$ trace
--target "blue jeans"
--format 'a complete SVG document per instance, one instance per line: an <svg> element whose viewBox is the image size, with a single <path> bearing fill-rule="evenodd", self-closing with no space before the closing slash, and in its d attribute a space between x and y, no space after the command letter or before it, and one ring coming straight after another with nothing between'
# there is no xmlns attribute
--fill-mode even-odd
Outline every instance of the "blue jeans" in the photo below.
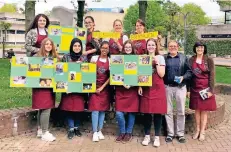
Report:
<svg viewBox="0 0 231 152"><path fill-rule="evenodd" d="M126 123L124 115L124 112L116 111L116 118L119 126L120 132L120 134L128 133L132 133L133 128L135 121L135 115L134 113L130 113L129 111L128 116L127 126L126 128Z"/></svg>
<svg viewBox="0 0 231 152"><path fill-rule="evenodd" d="M73 128L77 129L79 127L80 123L80 121L78 117L79 113L77 112L67 112L66 117L68 125L69 130L70 129L75 129Z"/></svg>
<svg viewBox="0 0 231 152"><path fill-rule="evenodd" d="M105 116L105 112L101 111L92 111L92 124L93 132L97 132L102 130Z"/></svg>

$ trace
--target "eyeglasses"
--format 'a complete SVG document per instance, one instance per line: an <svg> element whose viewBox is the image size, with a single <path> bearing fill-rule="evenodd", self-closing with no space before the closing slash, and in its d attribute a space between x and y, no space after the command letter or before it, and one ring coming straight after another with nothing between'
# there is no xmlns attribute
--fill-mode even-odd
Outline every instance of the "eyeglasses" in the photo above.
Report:
<svg viewBox="0 0 231 152"><path fill-rule="evenodd" d="M168 46L171 48L177 48L177 46Z"/></svg>
<svg viewBox="0 0 231 152"><path fill-rule="evenodd" d="M132 47L126 47L123 49L132 49Z"/></svg>

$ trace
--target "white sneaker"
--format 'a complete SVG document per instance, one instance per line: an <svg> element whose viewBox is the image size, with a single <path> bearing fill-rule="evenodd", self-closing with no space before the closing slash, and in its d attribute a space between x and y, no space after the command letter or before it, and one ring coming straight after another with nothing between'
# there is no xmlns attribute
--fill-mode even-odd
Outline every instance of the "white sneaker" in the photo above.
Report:
<svg viewBox="0 0 231 152"><path fill-rule="evenodd" d="M41 138L43 134L42 129L38 129L37 132L37 137L40 138Z"/></svg>
<svg viewBox="0 0 231 152"><path fill-rule="evenodd" d="M56 138L50 133L48 132L50 131L46 131L42 136L42 138L41 139L45 141L51 142L56 140Z"/></svg>
<svg viewBox="0 0 231 152"><path fill-rule="evenodd" d="M100 140L104 140L105 138L101 131L98 132L98 137Z"/></svg>
<svg viewBox="0 0 231 152"><path fill-rule="evenodd" d="M160 145L160 141L159 136L155 136L153 146L155 147L159 147Z"/></svg>
<svg viewBox="0 0 231 152"><path fill-rule="evenodd" d="M97 132L94 132L93 135L92 141L94 142L98 142L99 141L99 137Z"/></svg>
<svg viewBox="0 0 231 152"><path fill-rule="evenodd" d="M143 142L142 140L142 145L147 146L148 146L148 145L150 142L150 135L145 135Z"/></svg>

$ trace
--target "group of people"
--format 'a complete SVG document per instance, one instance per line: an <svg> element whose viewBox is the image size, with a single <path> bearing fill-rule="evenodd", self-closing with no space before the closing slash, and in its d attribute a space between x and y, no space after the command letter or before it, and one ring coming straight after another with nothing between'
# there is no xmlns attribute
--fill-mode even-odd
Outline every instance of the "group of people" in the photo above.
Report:
<svg viewBox="0 0 231 152"><path fill-rule="evenodd" d="M167 133L166 142L172 142L175 136L180 143L187 142L184 135L185 125L185 110L186 94L190 99L190 108L195 110L196 130L193 139L198 139L202 141L205 139L205 131L207 120L207 111L211 111L216 110L216 105L214 93L214 64L212 58L208 57L206 45L200 42L195 43L194 50L195 55L189 59L183 54L178 52L179 47L177 41L171 40L168 44L168 53L162 56L159 52L159 44L156 39L140 40L133 41L129 40L127 36L123 34L123 25L121 20L115 20L113 24L114 31L122 33L120 39L110 39L102 42L92 37L92 34L95 30L95 23L94 18L90 16L85 16L84 23L88 31L87 35L86 50L83 50L81 39L75 38L71 41L70 48L70 53L66 54L61 58L57 54L55 46L52 40L47 38L48 34L47 29L49 25L49 18L43 14L39 14L35 18L26 34L26 42L25 47L29 56L37 56L58 58L61 62L88 62L95 63L97 67L96 93L90 94L88 98L79 93L63 93L60 102L59 108L67 112L68 131L67 135L70 140L75 136L80 136L82 135L79 129L79 112L84 111L84 104L87 99L88 105L88 110L91 111L93 134L92 141L96 142L105 138L102 132L105 115L105 111L110 110L110 102L114 100L115 102L116 119L118 123L119 134L114 141L126 143L132 140L132 133L135 121L136 113L143 113L144 129L145 136L142 145L146 146L150 143L151 139L150 135L152 122L154 125L154 131L155 133L153 146L160 147L161 122L164 115L167 123ZM110 54L136 55L149 54L152 58L152 87L141 87L125 85L123 86L109 86L109 80L110 68L109 64ZM50 114L51 108L55 108L55 95L52 89L46 88L32 88L32 108L38 109L38 127L37 136L46 141L54 141L56 138L48 131ZM138 19L135 25L136 34L140 34L145 33L145 24L142 20ZM200 91L209 87L208 98L204 100L200 97ZM174 127L173 110L173 105L176 101L176 117L176 127ZM126 114L129 120L124 119ZM178 77L179 81L174 80Z"/></svg>

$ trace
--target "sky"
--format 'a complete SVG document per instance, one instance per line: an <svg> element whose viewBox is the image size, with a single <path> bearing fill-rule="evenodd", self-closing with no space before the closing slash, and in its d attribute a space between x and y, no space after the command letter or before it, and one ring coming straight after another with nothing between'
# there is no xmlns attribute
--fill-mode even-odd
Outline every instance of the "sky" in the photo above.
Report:
<svg viewBox="0 0 231 152"><path fill-rule="evenodd" d="M218 4L212 0L169 0L176 3L181 6L182 6L186 3L192 2L195 3L201 7L207 15L208 17L217 18L224 16L224 12L221 12ZM138 1L136 0L102 0L102 2L92 2L95 0L86 0L87 3L89 8L109 8L120 7L127 8L131 5L136 3ZM73 5L69 2L72 0L47 0L47 3L44 3L43 0L40 0L40 2L36 4L36 14L51 10L53 6L63 6L68 8L73 9ZM4 3L18 3L16 4L21 5L26 1L24 0L0 0L0 5ZM77 0L73 0L75 1Z"/></svg>

